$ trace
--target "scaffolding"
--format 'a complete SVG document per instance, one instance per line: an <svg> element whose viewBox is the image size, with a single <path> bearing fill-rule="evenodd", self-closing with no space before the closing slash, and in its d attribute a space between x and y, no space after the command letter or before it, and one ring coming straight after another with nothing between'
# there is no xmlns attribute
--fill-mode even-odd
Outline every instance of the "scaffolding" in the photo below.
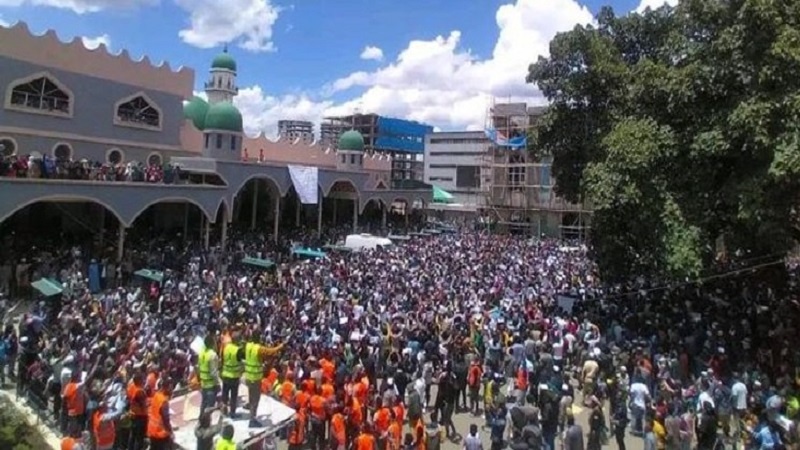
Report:
<svg viewBox="0 0 800 450"><path fill-rule="evenodd" d="M582 205L568 203L553 193L554 182L550 172L552 160L546 156L539 158L523 148L517 149L492 143L486 157L482 177L488 185L486 191L486 211L490 223L495 223L497 231L533 235L580 239L585 237L590 225L591 212ZM540 107L529 107L524 103L492 104L487 115L486 128L495 130L497 136L506 139L530 135L547 109Z"/></svg>

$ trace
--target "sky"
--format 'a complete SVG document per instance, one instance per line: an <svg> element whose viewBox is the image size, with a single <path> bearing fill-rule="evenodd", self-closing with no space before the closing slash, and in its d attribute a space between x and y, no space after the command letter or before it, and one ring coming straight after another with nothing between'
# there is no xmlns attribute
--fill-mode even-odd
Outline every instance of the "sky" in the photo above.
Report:
<svg viewBox="0 0 800 450"><path fill-rule="evenodd" d="M0 0L0 25L24 21L37 35L53 28L64 42L80 36L88 48L104 45L115 53L125 49L135 57L146 55L153 61L168 61L171 67L188 66L196 70L195 89L200 93L213 57L227 44L238 65L239 96L234 101L243 114L246 133L275 136L278 119L308 120L318 123L326 116L363 112L419 121L443 130L481 130L485 125L488 108L495 102L524 101L533 104L546 104L536 86L524 83L528 65L548 53L548 44L555 34L592 21L602 6L610 4L618 14L639 11L676 0L159 0Z"/></svg>

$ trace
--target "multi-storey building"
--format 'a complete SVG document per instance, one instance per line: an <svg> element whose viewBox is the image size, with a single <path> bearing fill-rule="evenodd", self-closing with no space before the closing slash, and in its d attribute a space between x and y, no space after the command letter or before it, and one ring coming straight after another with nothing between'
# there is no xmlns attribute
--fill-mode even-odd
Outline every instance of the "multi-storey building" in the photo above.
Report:
<svg viewBox="0 0 800 450"><path fill-rule="evenodd" d="M425 135L434 131L433 127L413 121L385 117L375 114L356 114L348 116L326 118L326 122L322 124L322 128L332 134L337 130L352 128L360 132L364 136L366 152L388 154L392 159L391 179L394 187L421 186L424 171L423 160Z"/></svg>
<svg viewBox="0 0 800 450"><path fill-rule="evenodd" d="M298 139L303 142L310 143L314 141L313 123L309 121L295 120L278 120L278 132L279 138L294 141Z"/></svg>
<svg viewBox="0 0 800 450"><path fill-rule="evenodd" d="M582 238L588 229L592 211L584 205L570 203L554 194L555 181L551 176L551 158L545 155L540 157L529 152L526 146L514 147L507 145L509 141L527 136L537 125L538 121L547 110L543 107L529 107L524 103L495 104L490 111L488 128L498 139L490 145L486 163L489 168L486 207L491 220L504 230L542 235Z"/></svg>
<svg viewBox="0 0 800 450"><path fill-rule="evenodd" d="M424 182L436 186L453 195L451 203L456 205L457 209L467 211L476 211L485 204L487 191L490 179L486 159L490 149L491 142L483 131L466 131L462 132L438 132L426 135L425 140L424 165ZM444 209L450 207L440 206Z"/></svg>
<svg viewBox="0 0 800 450"><path fill-rule="evenodd" d="M321 229L323 217L335 224L352 219L354 229L368 204L382 211L385 220L388 206L400 199L409 205L430 203L431 190L391 190L391 161L366 155L364 138L354 129L339 136L336 152L317 144L246 135L243 131L243 117L232 101L238 93L236 82L238 67L232 55L225 51L213 59L205 87L207 99L192 96L195 80L194 70L182 67L175 71L167 64L153 65L147 57L135 62L125 50L115 56L104 49L88 50L79 39L63 44L52 30L41 36L33 35L22 21L12 27L0 27L0 87L6 92L0 114L0 226L36 225L23 220L29 205L58 206L58 210L74 208L74 217L86 218L86 227L96 227L100 236L115 235L119 258L123 255L126 230L148 215L148 223L182 227L184 237L197 227L207 246L211 235L224 247L229 223L246 221L252 229L266 227L276 239L280 228L315 222L307 215L316 215L316 229ZM143 179L130 176L138 167L163 169L166 176ZM70 170L60 172L62 164L71 164Z"/></svg>

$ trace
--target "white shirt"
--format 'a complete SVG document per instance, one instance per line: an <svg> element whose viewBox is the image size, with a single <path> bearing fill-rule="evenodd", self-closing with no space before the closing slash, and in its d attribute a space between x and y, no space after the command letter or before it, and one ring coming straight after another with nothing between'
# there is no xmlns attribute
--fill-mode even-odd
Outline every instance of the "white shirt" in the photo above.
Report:
<svg viewBox="0 0 800 450"><path fill-rule="evenodd" d="M715 407L715 403L712 396L708 392L704 391L699 394L697 402L697 411L699 412L703 410L703 404L707 402L713 407Z"/></svg>
<svg viewBox="0 0 800 450"><path fill-rule="evenodd" d="M631 385L630 390L630 394L633 404L638 407L644 409L646 406L646 401L649 396L649 390L647 386L642 383L636 382Z"/></svg>
<svg viewBox="0 0 800 450"><path fill-rule="evenodd" d="M732 396L734 400L734 408L737 410L745 410L747 407L747 399L748 391L746 385L740 381L736 381L733 385L731 389Z"/></svg>

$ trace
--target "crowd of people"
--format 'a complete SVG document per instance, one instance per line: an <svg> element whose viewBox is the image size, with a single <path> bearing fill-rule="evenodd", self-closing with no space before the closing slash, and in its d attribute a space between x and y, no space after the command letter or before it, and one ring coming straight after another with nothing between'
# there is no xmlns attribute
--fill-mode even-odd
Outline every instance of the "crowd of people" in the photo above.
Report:
<svg viewBox="0 0 800 450"><path fill-rule="evenodd" d="M798 316L796 267L789 267L790 281L784 290L761 284L746 272L678 286L658 286L641 279L613 287L602 283L585 247L574 243L466 231L419 237L386 248L356 252L332 252L323 258L294 261L287 256L292 242L310 244L310 236L286 237L278 246L262 235L235 235L227 249L202 250L199 245L163 241L137 254L131 249L123 263L104 262L100 287L90 287L87 272L91 256L79 248L51 249L49 261L29 269L64 284L60 302L40 304L16 325L7 324L0 346L0 363L16 377L19 394L35 389L44 397L69 445L101 449L170 449L174 432L166 405L175 389L200 390L202 397L197 449L235 449L232 427L211 420L212 411L220 410L228 417L247 415L258 428L254 415L260 394L271 395L298 411L285 436L290 449L437 450L448 441L457 441L467 450L481 450L480 429L487 430L492 448L594 450L610 444L624 450L627 432L640 436L645 449L785 448L796 442L794 421L800 412L794 324ZM160 282L112 276L124 263L130 271L146 267L164 272ZM279 262L272 270L241 264L245 255ZM466 431L453 426L456 413L472 414L475 423ZM238 406L236 392L241 381L249 387L249 404ZM585 431L574 416L585 408L589 417ZM199 336L205 345L198 353L190 347Z"/></svg>
<svg viewBox="0 0 800 450"><path fill-rule="evenodd" d="M178 182L181 174L178 166L167 164L154 164L139 162L133 162L113 164L108 162L90 161L85 159L77 160L56 158L49 155L18 155L0 155L0 177L23 178L107 181L141 182L173 184Z"/></svg>

